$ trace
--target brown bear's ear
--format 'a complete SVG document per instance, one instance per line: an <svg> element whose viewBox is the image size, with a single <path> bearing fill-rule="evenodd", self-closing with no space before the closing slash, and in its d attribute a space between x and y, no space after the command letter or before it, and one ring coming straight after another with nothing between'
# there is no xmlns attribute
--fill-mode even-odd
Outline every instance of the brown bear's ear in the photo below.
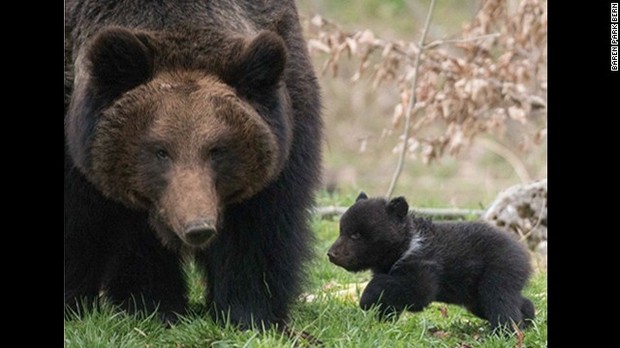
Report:
<svg viewBox="0 0 620 348"><path fill-rule="evenodd" d="M154 54L146 44L146 34L135 34L125 29L119 28L110 28L101 32L94 40L87 57L90 64L93 88L99 96L110 101L127 91L151 79L153 74L154 64Z"/></svg>
<svg viewBox="0 0 620 348"><path fill-rule="evenodd" d="M366 192L361 191L357 198L356 197L356 202L361 201L359 200L364 200L368 199L368 196L364 193Z"/></svg>
<svg viewBox="0 0 620 348"><path fill-rule="evenodd" d="M401 196L402 197L397 197L391 200L387 205L386 209L388 214L395 216L401 219L407 216L408 211L409 207L407 202L405 198Z"/></svg>
<svg viewBox="0 0 620 348"><path fill-rule="evenodd" d="M262 31L252 40L242 53L226 78L226 82L236 88L239 93L251 98L257 94L262 94L266 92L271 92L281 80L286 63L287 55L285 44L281 37L275 33L270 31Z"/></svg>

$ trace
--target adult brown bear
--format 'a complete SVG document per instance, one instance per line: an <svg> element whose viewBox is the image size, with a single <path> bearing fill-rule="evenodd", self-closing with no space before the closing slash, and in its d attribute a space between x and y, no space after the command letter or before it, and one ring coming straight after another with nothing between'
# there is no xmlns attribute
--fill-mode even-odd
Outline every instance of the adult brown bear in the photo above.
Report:
<svg viewBox="0 0 620 348"><path fill-rule="evenodd" d="M186 254L192 254L207 279L207 302L215 318L224 313L234 323L242 325L284 323L291 303L299 293L305 262L310 255L311 234L308 225L309 212L320 175L322 127L319 88L305 46L294 1L268 0L206 1L86 0L66 2L65 110L65 308L81 309L80 303L93 304L102 289L108 299L130 310L157 311L166 319L173 319L175 313L183 313L187 303L182 263Z"/></svg>

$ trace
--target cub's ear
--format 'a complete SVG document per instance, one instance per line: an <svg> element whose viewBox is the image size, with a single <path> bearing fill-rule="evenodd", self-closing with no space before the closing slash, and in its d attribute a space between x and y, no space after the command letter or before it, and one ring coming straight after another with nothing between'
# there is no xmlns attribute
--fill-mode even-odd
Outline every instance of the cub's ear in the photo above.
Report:
<svg viewBox="0 0 620 348"><path fill-rule="evenodd" d="M408 211L409 207L407 202L404 197L400 196L395 198L388 202L386 210L387 210L388 215L395 216L401 219L407 216Z"/></svg>
<svg viewBox="0 0 620 348"><path fill-rule="evenodd" d="M87 58L90 65L92 87L99 96L110 101L127 91L151 79L153 75L154 65L154 54L147 44L147 34L135 34L128 30L120 28L110 28L103 31L96 36L88 52Z"/></svg>
<svg viewBox="0 0 620 348"><path fill-rule="evenodd" d="M264 30L260 32L247 46L233 65L225 81L237 89L240 94L250 97L273 91L282 78L286 63L287 57L287 52L285 44L281 37L273 32Z"/></svg>
<svg viewBox="0 0 620 348"><path fill-rule="evenodd" d="M360 193L356 199L356 203L357 202L361 200L365 200L369 198L368 197L365 193L365 192L361 191L363 192L360 192Z"/></svg>

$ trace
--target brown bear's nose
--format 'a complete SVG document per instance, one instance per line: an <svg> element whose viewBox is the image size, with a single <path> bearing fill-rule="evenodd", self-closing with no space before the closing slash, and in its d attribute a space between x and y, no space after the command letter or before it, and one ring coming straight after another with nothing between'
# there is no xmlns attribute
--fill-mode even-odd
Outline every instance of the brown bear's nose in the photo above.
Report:
<svg viewBox="0 0 620 348"><path fill-rule="evenodd" d="M195 246L199 246L203 244L216 234L216 230L210 222L206 220L201 220L199 221L195 221L187 225L184 235L186 242L190 244Z"/></svg>
<svg viewBox="0 0 620 348"><path fill-rule="evenodd" d="M337 257L337 253L331 250L329 250L327 254L329 259L329 260L333 262L333 260Z"/></svg>

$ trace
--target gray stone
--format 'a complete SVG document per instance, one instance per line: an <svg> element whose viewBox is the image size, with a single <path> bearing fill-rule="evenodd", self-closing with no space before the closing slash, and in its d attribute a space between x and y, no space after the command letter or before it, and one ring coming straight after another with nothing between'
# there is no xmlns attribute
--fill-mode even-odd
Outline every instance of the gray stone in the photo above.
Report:
<svg viewBox="0 0 620 348"><path fill-rule="evenodd" d="M530 183L513 186L501 192L485 211L481 218L501 228L517 234L526 240L528 247L532 250L537 250L540 243L547 241L547 179ZM546 242L544 249L546 254Z"/></svg>

